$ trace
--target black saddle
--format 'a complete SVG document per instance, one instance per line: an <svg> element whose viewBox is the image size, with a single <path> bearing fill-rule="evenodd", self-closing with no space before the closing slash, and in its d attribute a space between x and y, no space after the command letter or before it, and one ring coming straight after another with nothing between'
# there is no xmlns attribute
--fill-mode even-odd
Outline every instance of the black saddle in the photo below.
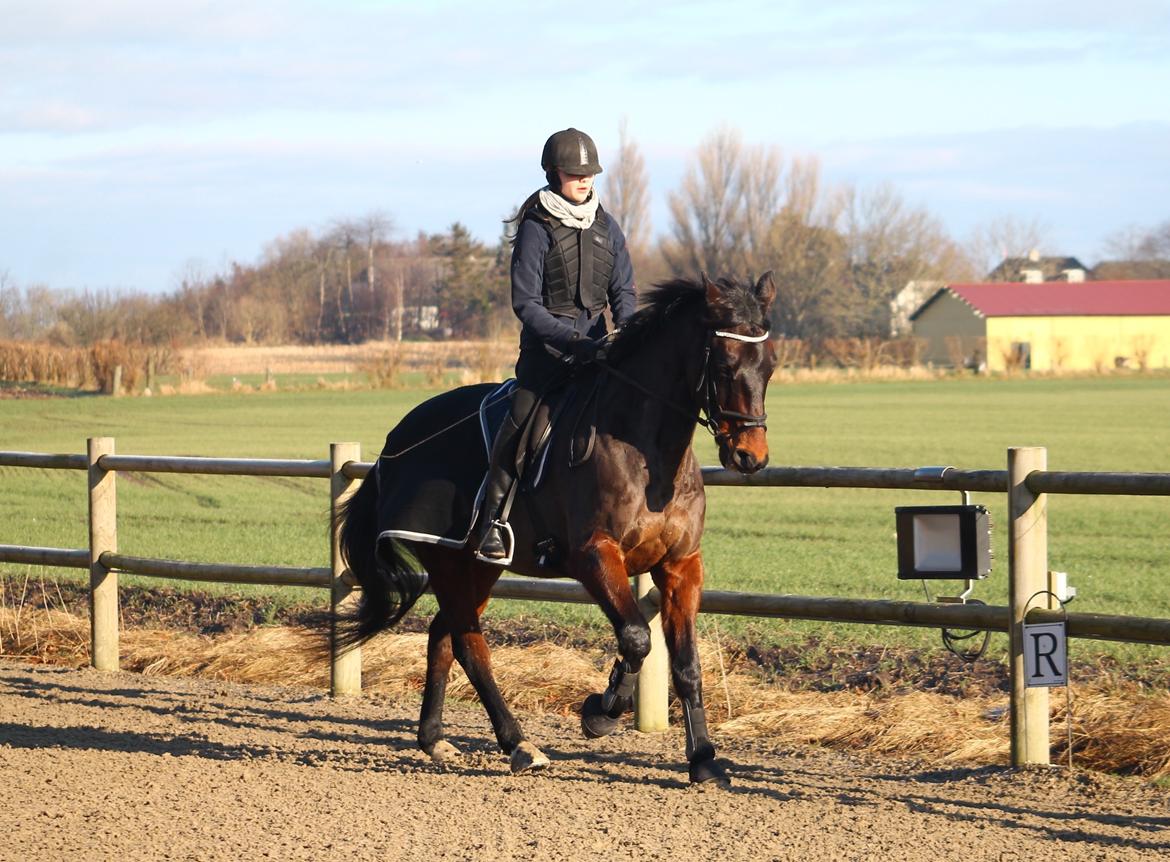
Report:
<svg viewBox="0 0 1170 862"><path fill-rule="evenodd" d="M596 433L596 413L599 395L604 379L603 375L594 375L587 379L574 381L541 393L519 438L516 456L517 475L525 489L537 488L544 477L548 457L554 437L564 433L570 434L569 465L574 468L586 463L592 455ZM489 458L498 431L510 410L510 393L515 389L516 380L508 380L484 399L480 415L485 445Z"/></svg>

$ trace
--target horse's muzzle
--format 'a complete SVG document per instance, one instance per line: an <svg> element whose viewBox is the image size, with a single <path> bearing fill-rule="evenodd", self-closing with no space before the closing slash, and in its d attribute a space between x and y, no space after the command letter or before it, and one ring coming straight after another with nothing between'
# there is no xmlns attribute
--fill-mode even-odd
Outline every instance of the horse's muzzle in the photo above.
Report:
<svg viewBox="0 0 1170 862"><path fill-rule="evenodd" d="M767 452L760 456L746 448L737 448L731 453L730 466L742 474L752 474L766 466L769 459Z"/></svg>

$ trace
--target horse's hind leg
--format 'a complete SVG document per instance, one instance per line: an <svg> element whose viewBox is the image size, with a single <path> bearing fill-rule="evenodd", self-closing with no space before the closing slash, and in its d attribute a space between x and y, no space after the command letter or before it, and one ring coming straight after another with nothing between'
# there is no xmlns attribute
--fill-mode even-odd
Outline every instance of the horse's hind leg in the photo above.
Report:
<svg viewBox="0 0 1170 862"><path fill-rule="evenodd" d="M418 732L419 747L440 764L449 764L457 760L460 753L456 747L443 738L442 716L444 699L451 665L454 659L451 634L441 609L430 623L428 635L427 664L424 693Z"/></svg>
<svg viewBox="0 0 1170 862"><path fill-rule="evenodd" d="M620 716L632 707L635 683L644 660L650 649L650 630L634 599L624 557L617 543L607 536L597 534L585 548L574 556L570 573L582 583L612 624L618 641L620 657L615 663L605 692L588 696L582 706L582 730L587 737L594 738L612 733L617 729Z"/></svg>
<svg viewBox="0 0 1170 862"><path fill-rule="evenodd" d="M446 566L428 567L433 588L446 624L448 642L453 656L460 663L486 710L501 750L510 757L512 772L520 772L549 765L549 759L530 743L524 740L520 727L499 690L491 670L490 652L480 627L479 618L490 597L490 591L500 574L498 566L481 564L461 555L458 559L465 563L452 565L450 556ZM437 685L434 692L439 699L429 702L432 714L427 713L428 702L424 696L423 720L440 715L441 701ZM432 680L428 672L428 688ZM420 721L420 740L423 731ZM447 677L443 675L443 689Z"/></svg>
<svg viewBox="0 0 1170 862"><path fill-rule="evenodd" d="M695 622L699 606L703 576L701 555L697 552L678 561L663 563L652 570L651 575L660 592L664 634L671 660L672 674L675 690L683 705L686 735L686 754L689 764L690 779L694 784L712 781L730 783L726 772L715 760L715 750L708 733L703 702L700 660L698 654Z"/></svg>

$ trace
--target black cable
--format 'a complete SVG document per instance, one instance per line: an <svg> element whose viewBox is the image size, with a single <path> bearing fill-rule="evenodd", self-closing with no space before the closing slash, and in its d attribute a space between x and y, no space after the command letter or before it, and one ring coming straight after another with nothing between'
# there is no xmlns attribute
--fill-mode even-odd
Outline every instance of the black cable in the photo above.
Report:
<svg viewBox="0 0 1170 862"><path fill-rule="evenodd" d="M947 650L965 662L972 663L983 656L989 644L991 630L974 630L968 631L948 629L944 626L941 630L943 644ZM984 635L982 641L975 649L963 651L958 647L961 642L970 640L980 635ZM966 604L973 604L986 605L981 600L969 599Z"/></svg>
<svg viewBox="0 0 1170 862"><path fill-rule="evenodd" d="M972 663L983 656L989 644L990 630L972 630L961 634L962 630L953 630L943 627L941 631L943 644L947 650L965 662ZM960 651L957 645L963 641L969 640L981 634L985 637L977 649L970 651ZM933 602L925 578L921 582L927 602ZM985 605L986 603L976 599L969 599L965 603Z"/></svg>

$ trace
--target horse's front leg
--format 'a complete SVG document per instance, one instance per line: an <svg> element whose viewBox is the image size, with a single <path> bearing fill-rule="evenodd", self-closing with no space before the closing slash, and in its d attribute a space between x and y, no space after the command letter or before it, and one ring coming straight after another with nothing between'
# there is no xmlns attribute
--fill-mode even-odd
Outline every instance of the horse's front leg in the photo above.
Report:
<svg viewBox="0 0 1170 862"><path fill-rule="evenodd" d="M697 552L675 561L665 561L652 569L652 578L661 595L661 611L664 635L671 661L672 676L676 693L683 705L686 736L686 753L691 783L714 782L729 783L730 779L724 769L715 761L715 750L708 733L703 702L701 669L698 651L695 622L699 607L703 577L701 553Z"/></svg>
<svg viewBox="0 0 1170 862"><path fill-rule="evenodd" d="M632 708L635 684L643 662L650 649L650 629L638 607L632 591L624 556L618 544L612 537L599 532L593 535L585 547L575 553L570 561L570 574L582 583L612 624L618 642L620 658L615 661L606 690L602 693L588 696L582 707L582 730L587 737L594 738L609 734L617 729L620 716Z"/></svg>

